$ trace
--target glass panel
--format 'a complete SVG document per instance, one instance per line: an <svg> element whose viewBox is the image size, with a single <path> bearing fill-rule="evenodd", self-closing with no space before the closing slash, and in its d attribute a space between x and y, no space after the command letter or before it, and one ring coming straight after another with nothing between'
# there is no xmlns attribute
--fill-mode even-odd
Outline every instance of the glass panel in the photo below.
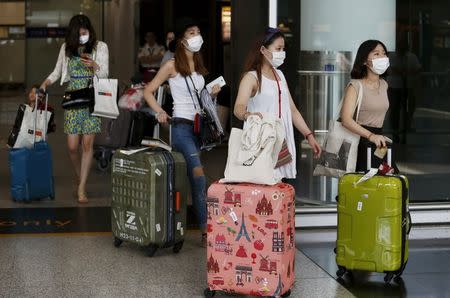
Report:
<svg viewBox="0 0 450 298"><path fill-rule="evenodd" d="M366 0L318 0L278 0L278 25L287 35L287 63L283 64L294 100L307 122L316 132L318 139L323 140L330 120L338 113L336 109L344 89L350 78L349 74L359 45L366 39L378 39L384 42L388 48L391 66L388 78L390 108L384 124L385 135L394 139L394 157L401 172L407 176L410 182L411 202L450 201L450 190L447 186L450 176L450 14L447 1L439 0L424 1L392 0L377 2ZM313 177L314 162L308 144L298 137L299 157L297 161L298 176L295 182L299 203L319 205L333 203L337 190L337 179ZM294 68L296 78L292 75Z"/></svg>

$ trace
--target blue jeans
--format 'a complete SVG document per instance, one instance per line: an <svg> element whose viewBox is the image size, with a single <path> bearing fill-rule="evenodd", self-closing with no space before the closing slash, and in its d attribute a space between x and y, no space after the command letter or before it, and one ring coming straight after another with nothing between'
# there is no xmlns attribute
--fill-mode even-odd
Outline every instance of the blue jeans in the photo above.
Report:
<svg viewBox="0 0 450 298"><path fill-rule="evenodd" d="M193 206L201 229L205 229L207 220L206 211L206 179L204 175L200 176L195 176L193 170L197 167L202 167L200 156L200 146L198 138L193 132L193 125L181 123L173 124L172 131L172 145L175 151L180 152L184 157L186 161L188 175L191 187Z"/></svg>

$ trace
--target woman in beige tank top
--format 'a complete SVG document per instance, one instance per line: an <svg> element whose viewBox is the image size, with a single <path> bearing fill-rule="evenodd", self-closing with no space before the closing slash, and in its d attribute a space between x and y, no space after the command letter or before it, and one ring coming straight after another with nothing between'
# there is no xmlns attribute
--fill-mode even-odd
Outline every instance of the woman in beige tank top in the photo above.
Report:
<svg viewBox="0 0 450 298"><path fill-rule="evenodd" d="M367 147L374 143L378 148L386 146L387 139L383 134L383 125L386 113L389 107L387 91L388 87L387 83L384 79L384 75L389 65L386 46L380 41L376 40L367 40L361 44L357 52L351 75L352 80L347 88L341 113L341 118L343 126L355 133L361 136L358 151L358 156L356 168L357 171L364 171L367 167ZM363 94L360 111L358 119L354 119L357 102L357 96L360 91L356 79L362 83ZM376 157L372 157L372 167L377 167L381 164L382 160Z"/></svg>

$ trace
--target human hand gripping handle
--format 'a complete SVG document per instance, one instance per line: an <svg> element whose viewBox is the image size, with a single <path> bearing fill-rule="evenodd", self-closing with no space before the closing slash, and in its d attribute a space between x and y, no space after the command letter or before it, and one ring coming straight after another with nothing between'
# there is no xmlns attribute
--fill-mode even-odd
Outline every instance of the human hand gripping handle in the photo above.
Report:
<svg viewBox="0 0 450 298"><path fill-rule="evenodd" d="M374 143L378 148L387 146L387 143L392 143L392 140L382 135L375 134L371 133L367 138L370 142Z"/></svg>
<svg viewBox="0 0 450 298"><path fill-rule="evenodd" d="M167 124L171 119L171 117L163 110L161 110L161 111L155 114L155 118L157 119L158 123L163 124Z"/></svg>

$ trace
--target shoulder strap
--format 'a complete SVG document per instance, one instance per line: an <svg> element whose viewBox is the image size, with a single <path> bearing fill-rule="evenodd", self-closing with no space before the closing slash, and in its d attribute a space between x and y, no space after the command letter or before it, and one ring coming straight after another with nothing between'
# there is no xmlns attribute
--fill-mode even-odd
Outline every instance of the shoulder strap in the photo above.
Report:
<svg viewBox="0 0 450 298"><path fill-rule="evenodd" d="M194 105L194 108L198 111L197 106L194 99L192 95L191 88L190 88L186 77L184 77L185 82L189 93ZM193 81L191 77L189 76L192 82L194 89L195 90L196 90L195 85L194 86ZM197 98L197 99L199 103L199 99L197 91L196 92Z"/></svg>

